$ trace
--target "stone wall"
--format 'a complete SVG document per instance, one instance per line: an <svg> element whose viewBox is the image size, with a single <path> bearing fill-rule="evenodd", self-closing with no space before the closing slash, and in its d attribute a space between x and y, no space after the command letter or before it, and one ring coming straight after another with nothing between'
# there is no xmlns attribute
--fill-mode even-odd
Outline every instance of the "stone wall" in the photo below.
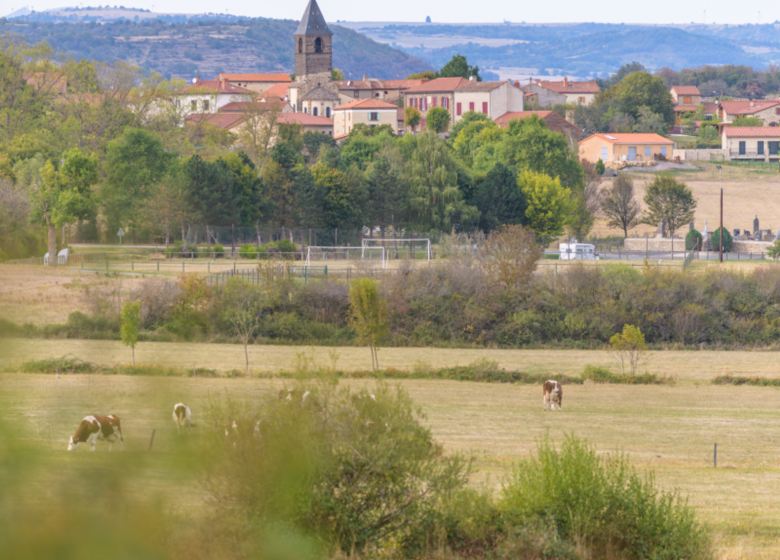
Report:
<svg viewBox="0 0 780 560"><path fill-rule="evenodd" d="M328 35L317 36L307 35L295 37L295 67L296 79L299 81L305 76L316 74L330 74L332 67L332 37ZM315 40L321 39L322 48L321 52L315 52ZM299 52L298 46L301 39L303 40L303 52Z"/></svg>
<svg viewBox="0 0 780 560"><path fill-rule="evenodd" d="M766 241L733 240L731 252L734 253L738 252L741 253L764 253L772 246L772 242Z"/></svg>
<svg viewBox="0 0 780 560"><path fill-rule="evenodd" d="M684 251L685 247L685 241L683 237L667 238L654 237L648 238L626 238L624 242L624 250L629 251L648 251L652 252L663 251Z"/></svg>
<svg viewBox="0 0 780 560"><path fill-rule="evenodd" d="M722 149L674 149L672 155L673 158L679 157L683 161L720 161L728 159L728 150Z"/></svg>

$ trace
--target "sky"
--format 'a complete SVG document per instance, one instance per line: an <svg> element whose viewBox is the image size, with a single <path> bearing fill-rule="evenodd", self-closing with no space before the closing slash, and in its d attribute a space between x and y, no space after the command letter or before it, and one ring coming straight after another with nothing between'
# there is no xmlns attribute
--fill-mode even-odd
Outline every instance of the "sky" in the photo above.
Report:
<svg viewBox="0 0 780 560"><path fill-rule="evenodd" d="M395 0L391 2L356 2L352 0L320 0L319 6L328 21L387 21L422 22L429 15L433 22L458 23L500 22L555 23L582 22L666 24L673 23L770 23L780 19L780 3L754 0L742 0L736 10L734 2L725 0L703 1L656 0L650 3L603 0L596 2L564 0L556 2L510 2L506 0L425 0ZM219 11L237 15L299 20L308 0L298 0L283 2L250 2L234 0L224 0L216 4L209 0L120 0L124 6L147 9L155 12L202 13ZM67 0L39 0L31 4L21 0L0 0L0 16L24 7L38 11L69 6L106 6L108 0L70 4Z"/></svg>

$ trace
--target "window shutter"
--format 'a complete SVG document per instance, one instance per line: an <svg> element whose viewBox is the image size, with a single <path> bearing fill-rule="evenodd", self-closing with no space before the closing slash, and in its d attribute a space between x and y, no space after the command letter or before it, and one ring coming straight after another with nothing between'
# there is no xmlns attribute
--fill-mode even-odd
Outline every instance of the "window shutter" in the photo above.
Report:
<svg viewBox="0 0 780 560"><path fill-rule="evenodd" d="M456 105L456 112L459 117L462 113L462 105L459 101Z"/></svg>
<svg viewBox="0 0 780 560"><path fill-rule="evenodd" d="M432 106L435 107L437 106L437 99L434 95L434 97L432 97Z"/></svg>
<svg viewBox="0 0 780 560"><path fill-rule="evenodd" d="M486 115L488 114L488 104L487 102L483 102L482 105L482 113Z"/></svg>
<svg viewBox="0 0 780 560"><path fill-rule="evenodd" d="M474 111L475 106L474 102L469 102L469 111Z"/></svg>

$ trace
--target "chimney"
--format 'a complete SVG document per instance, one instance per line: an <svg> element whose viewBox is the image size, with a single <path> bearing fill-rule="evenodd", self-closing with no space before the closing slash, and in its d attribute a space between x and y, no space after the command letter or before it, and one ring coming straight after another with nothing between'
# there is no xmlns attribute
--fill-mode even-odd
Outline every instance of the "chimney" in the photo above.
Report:
<svg viewBox="0 0 780 560"><path fill-rule="evenodd" d="M567 76L565 76L564 75L563 82L564 87L568 87L568 85L569 85Z"/></svg>
<svg viewBox="0 0 780 560"><path fill-rule="evenodd" d="M470 82L474 82L475 80L475 76L469 76L469 80Z"/></svg>
<svg viewBox="0 0 780 560"><path fill-rule="evenodd" d="M536 79L536 85L540 85L541 80L540 79Z"/></svg>
<svg viewBox="0 0 780 560"><path fill-rule="evenodd" d="M750 107L753 107L754 105L754 103L751 99L750 103Z"/></svg>
<svg viewBox="0 0 780 560"><path fill-rule="evenodd" d="M363 81L366 82L367 82L367 76L365 73L363 76Z"/></svg>

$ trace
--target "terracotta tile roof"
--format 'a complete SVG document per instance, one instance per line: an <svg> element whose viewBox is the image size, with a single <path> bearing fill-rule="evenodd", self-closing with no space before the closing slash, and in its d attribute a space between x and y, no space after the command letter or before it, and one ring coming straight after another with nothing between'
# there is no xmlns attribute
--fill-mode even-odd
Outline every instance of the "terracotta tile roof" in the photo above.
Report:
<svg viewBox="0 0 780 560"><path fill-rule="evenodd" d="M335 110L359 110L382 109L398 109L398 106L376 99L360 99L362 100L357 100L335 107Z"/></svg>
<svg viewBox="0 0 780 560"><path fill-rule="evenodd" d="M773 127L769 126L761 127L739 127L725 126L723 132L727 137L742 138L764 137L780 139L780 127Z"/></svg>
<svg viewBox="0 0 780 560"><path fill-rule="evenodd" d="M453 78L438 78L410 88L405 91L405 93L412 93L451 92L457 90L464 83L468 83L468 80L458 77Z"/></svg>
<svg viewBox="0 0 780 560"><path fill-rule="evenodd" d="M724 101L720 102L720 106L728 115L745 115L754 114L761 111L780 105L780 100L771 100L749 101L743 100L745 101Z"/></svg>
<svg viewBox="0 0 780 560"><path fill-rule="evenodd" d="M493 121L500 127L507 127L512 120L518 120L529 117L536 114L542 121L552 115L556 115L569 125L581 131L580 129L553 111L521 111L517 112L508 112Z"/></svg>
<svg viewBox="0 0 780 560"><path fill-rule="evenodd" d="M335 82L340 89L349 90L363 90L368 89L375 90L405 89L420 85L429 81L426 79L381 80L373 79L367 79L365 80L344 80Z"/></svg>
<svg viewBox="0 0 780 560"><path fill-rule="evenodd" d="M347 80L345 81L336 81L334 82L339 89L351 90L372 89L370 85L366 82L361 80Z"/></svg>
<svg viewBox="0 0 780 560"><path fill-rule="evenodd" d="M581 141L583 143L595 138L601 139L613 144L673 144L673 141L665 138L657 134L651 133L597 133Z"/></svg>
<svg viewBox="0 0 780 560"><path fill-rule="evenodd" d="M334 140L338 140L349 136L349 133L345 133L337 136L334 136Z"/></svg>
<svg viewBox="0 0 780 560"><path fill-rule="evenodd" d="M676 105L674 109L675 112L695 112L697 111L699 106L697 105Z"/></svg>
<svg viewBox="0 0 780 560"><path fill-rule="evenodd" d="M425 79L401 79L399 80L384 80L383 83L385 89L405 89L418 86L431 80Z"/></svg>
<svg viewBox="0 0 780 560"><path fill-rule="evenodd" d="M716 113L718 108L718 104L713 102L705 102L701 104L705 106L704 107L705 113L710 114L714 114Z"/></svg>
<svg viewBox="0 0 780 560"><path fill-rule="evenodd" d="M508 83L509 82L476 82L464 81L466 82L457 88L458 91L491 91Z"/></svg>
<svg viewBox="0 0 780 560"><path fill-rule="evenodd" d="M186 121L190 123L202 123L204 122L210 125L227 130L231 129L242 123L247 117L242 113L197 113L195 114L191 114L186 117Z"/></svg>
<svg viewBox="0 0 780 560"><path fill-rule="evenodd" d="M674 92L678 95L691 95L700 96L701 94L696 86L672 86L670 90Z"/></svg>
<svg viewBox="0 0 780 560"><path fill-rule="evenodd" d="M314 116L307 113L302 113L286 113L280 114L277 120L282 123L290 123L299 124L305 126L333 126L333 120L329 118L318 116Z"/></svg>
<svg viewBox="0 0 780 560"><path fill-rule="evenodd" d="M566 79L562 81L537 81L536 84L547 89L560 93L567 93L571 94L582 93L597 93L601 91L597 83L593 81L581 82L571 82Z"/></svg>
<svg viewBox="0 0 780 560"><path fill-rule="evenodd" d="M220 73L217 78L222 78L231 81L260 82L285 82L289 83L293 81L291 79L286 73L246 73L242 74Z"/></svg>
<svg viewBox="0 0 780 560"><path fill-rule="evenodd" d="M220 108L218 112L231 113L253 111L262 111L269 110L273 106L279 109L283 109L287 103L277 98L259 98L255 101L250 101L230 102Z"/></svg>
<svg viewBox="0 0 780 560"><path fill-rule="evenodd" d="M260 98L273 97L283 98L288 96L289 87L289 83L280 83L271 87L259 95Z"/></svg>
<svg viewBox="0 0 780 560"><path fill-rule="evenodd" d="M196 77L196 82L181 89L178 93L197 93L212 92L222 94L255 94L250 90L242 87L236 86L224 79L216 80L201 80Z"/></svg>

